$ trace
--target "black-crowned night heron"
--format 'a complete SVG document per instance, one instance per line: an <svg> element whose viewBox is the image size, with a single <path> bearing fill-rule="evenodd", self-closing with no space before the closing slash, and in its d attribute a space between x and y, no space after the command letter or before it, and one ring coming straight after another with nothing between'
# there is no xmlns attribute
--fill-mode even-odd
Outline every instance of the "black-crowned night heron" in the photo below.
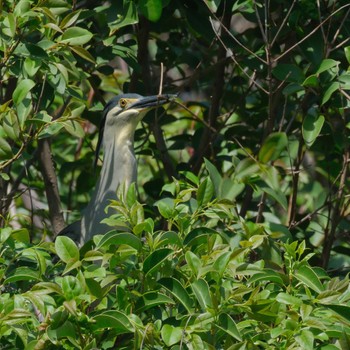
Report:
<svg viewBox="0 0 350 350"><path fill-rule="evenodd" d="M97 234L103 234L112 229L101 221L108 216L105 211L111 200L116 199L116 192L119 186L124 185L126 189L130 184L136 181L137 173L137 164L134 152L134 135L137 125L149 110L169 102L173 95L161 95L144 97L137 94L121 94L112 99L105 107L100 127L100 131L96 151L95 166L97 162L102 145L104 156L101 172L95 190L89 203L84 212L81 220L70 225L61 231L60 235L67 235L80 242L80 246L84 244Z"/></svg>

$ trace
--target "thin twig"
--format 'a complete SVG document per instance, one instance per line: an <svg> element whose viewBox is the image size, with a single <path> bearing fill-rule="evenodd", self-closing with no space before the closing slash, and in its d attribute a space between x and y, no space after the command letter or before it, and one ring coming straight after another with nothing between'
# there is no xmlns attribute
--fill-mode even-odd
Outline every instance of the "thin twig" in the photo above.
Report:
<svg viewBox="0 0 350 350"><path fill-rule="evenodd" d="M276 62L278 61L298 46L303 42L308 39L314 34L328 21L337 13L341 11L345 8L350 7L350 4L348 4L341 6L341 7L331 14L324 20L318 25L308 34L305 36L295 44L293 45L280 55L273 60Z"/></svg>
<svg viewBox="0 0 350 350"><path fill-rule="evenodd" d="M293 0L293 2L290 7L281 25L280 26L271 42L271 48L274 45L281 31L284 27L286 25L287 21L288 20L292 10L296 2L296 0Z"/></svg>
<svg viewBox="0 0 350 350"><path fill-rule="evenodd" d="M160 63L161 70L160 79L159 90L158 94L159 96L162 95L163 79L163 72L164 74L163 70L164 66L163 68L163 62Z"/></svg>
<svg viewBox="0 0 350 350"><path fill-rule="evenodd" d="M240 69L245 76L257 87L261 90L268 95L270 93L265 89L258 83L254 80L252 80L252 78L238 62L235 57L233 53L229 56ZM229 50L221 38L219 34L216 30L213 22L211 18L209 18L211 24L213 29L214 33L220 42L227 52L231 52L231 50ZM265 60L264 63L266 63ZM255 75L256 74L252 75L255 76Z"/></svg>
<svg viewBox="0 0 350 350"><path fill-rule="evenodd" d="M220 24L220 25L231 38L242 48L257 59L265 64L267 64L267 62L252 51L247 47L240 42L229 30L221 21L210 8L206 3L204 0L204 2L207 6L211 14ZM213 18L209 17L210 22L212 23L212 19ZM216 30L213 31L216 32Z"/></svg>

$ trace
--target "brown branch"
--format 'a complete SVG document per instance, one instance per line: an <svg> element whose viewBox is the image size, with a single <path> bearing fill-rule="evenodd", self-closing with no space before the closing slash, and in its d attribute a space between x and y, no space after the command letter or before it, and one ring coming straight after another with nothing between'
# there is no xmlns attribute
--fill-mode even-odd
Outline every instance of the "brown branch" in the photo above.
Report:
<svg viewBox="0 0 350 350"><path fill-rule="evenodd" d="M141 74L135 70L134 71L131 77L129 91L133 92L137 90L138 83L141 77L144 84L146 93L151 94L153 90L151 72L149 60L148 39L149 41L149 23L147 19L141 16L138 26L137 36L138 46L137 60L141 68ZM167 150L166 143L164 139L162 131L156 119L152 124L151 128L155 138L157 148L160 153L160 158L167 176L171 179L173 177L177 177L177 173L174 167L170 156Z"/></svg>
<svg viewBox="0 0 350 350"><path fill-rule="evenodd" d="M60 196L59 195L57 177L55 172L54 165L52 159L50 142L48 138L38 140L38 159L44 181L46 195L48 202L50 218L52 225L54 234L56 235L66 226L64 221L63 214L61 208Z"/></svg>
<svg viewBox="0 0 350 350"><path fill-rule="evenodd" d="M339 187L336 198L334 207L332 212L331 221L331 225L330 232L326 231L323 249L322 252L322 263L323 269L327 267L330 257L331 252L336 236L336 231L338 227L341 217L341 212L340 208L344 198L345 183L347 178L348 174L350 159L350 150L348 149L345 153L343 157L343 166L341 172Z"/></svg>
<svg viewBox="0 0 350 350"><path fill-rule="evenodd" d="M189 162L194 173L198 173L203 162L204 157L208 156L214 135L211 130L212 126L216 130L217 116L220 115L220 104L225 83L225 70L227 61L225 61L227 49L221 44L218 49L217 60L222 62L217 65L215 76L212 87L211 102L208 119L207 123L211 126L209 127L204 128L202 137L198 149L191 158ZM229 2L222 2L224 7L222 10L223 14L222 23L222 27L228 27L230 24L232 14Z"/></svg>

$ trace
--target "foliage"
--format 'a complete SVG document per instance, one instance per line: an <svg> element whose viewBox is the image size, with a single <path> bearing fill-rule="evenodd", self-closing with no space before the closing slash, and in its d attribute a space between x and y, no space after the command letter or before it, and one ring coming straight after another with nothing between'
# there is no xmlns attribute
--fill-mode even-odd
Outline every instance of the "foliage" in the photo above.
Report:
<svg viewBox="0 0 350 350"><path fill-rule="evenodd" d="M192 185L185 181L174 181L173 193L155 203L168 224L165 230L155 230L155 222L150 218L144 219L144 207L137 201L134 187L110 205L118 211L113 220L122 219L130 224L130 232L109 231L105 236L94 236L95 249L84 248L80 251L70 237L58 237L54 243L41 242L36 245L29 245L24 235L7 229L1 231L2 280L0 340L9 348L42 349L60 348L65 349L91 349L95 348L142 349L180 348L187 349L255 349L259 348L280 349L341 349L349 342L350 308L349 279L329 278L324 270L310 266L309 261L313 254L306 251L305 242L288 243L289 233L278 228L252 224L238 219L235 204L225 199L214 198L214 185L208 176L201 181L193 174L188 174L196 183ZM250 259L259 250L264 251L264 259ZM61 260L53 262L51 257L54 251Z"/></svg>
<svg viewBox="0 0 350 350"><path fill-rule="evenodd" d="M349 5L347 1L153 0L94 1L28 0L2 1L0 17L0 222L0 287L0 337L3 348L121 348L258 349L347 349L349 342L349 296L347 271L350 263L349 230L349 94L350 86ZM153 94L159 91L179 93L179 99L167 108L149 114L135 136L139 165L138 194L133 187L112 204L116 214L106 219L113 231L103 237L96 236L93 245L80 249L65 236L51 242L66 222L73 222L87 203L96 178L91 165L97 140L97 128L105 101L120 91ZM130 228L128 233L113 230L121 220Z"/></svg>

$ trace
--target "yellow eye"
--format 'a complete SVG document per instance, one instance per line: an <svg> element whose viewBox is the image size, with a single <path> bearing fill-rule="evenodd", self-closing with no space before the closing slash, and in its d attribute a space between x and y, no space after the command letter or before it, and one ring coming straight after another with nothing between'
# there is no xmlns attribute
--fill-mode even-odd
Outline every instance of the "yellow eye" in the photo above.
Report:
<svg viewBox="0 0 350 350"><path fill-rule="evenodd" d="M127 100L123 98L121 100L120 98L119 104L121 108L125 108L127 105Z"/></svg>

